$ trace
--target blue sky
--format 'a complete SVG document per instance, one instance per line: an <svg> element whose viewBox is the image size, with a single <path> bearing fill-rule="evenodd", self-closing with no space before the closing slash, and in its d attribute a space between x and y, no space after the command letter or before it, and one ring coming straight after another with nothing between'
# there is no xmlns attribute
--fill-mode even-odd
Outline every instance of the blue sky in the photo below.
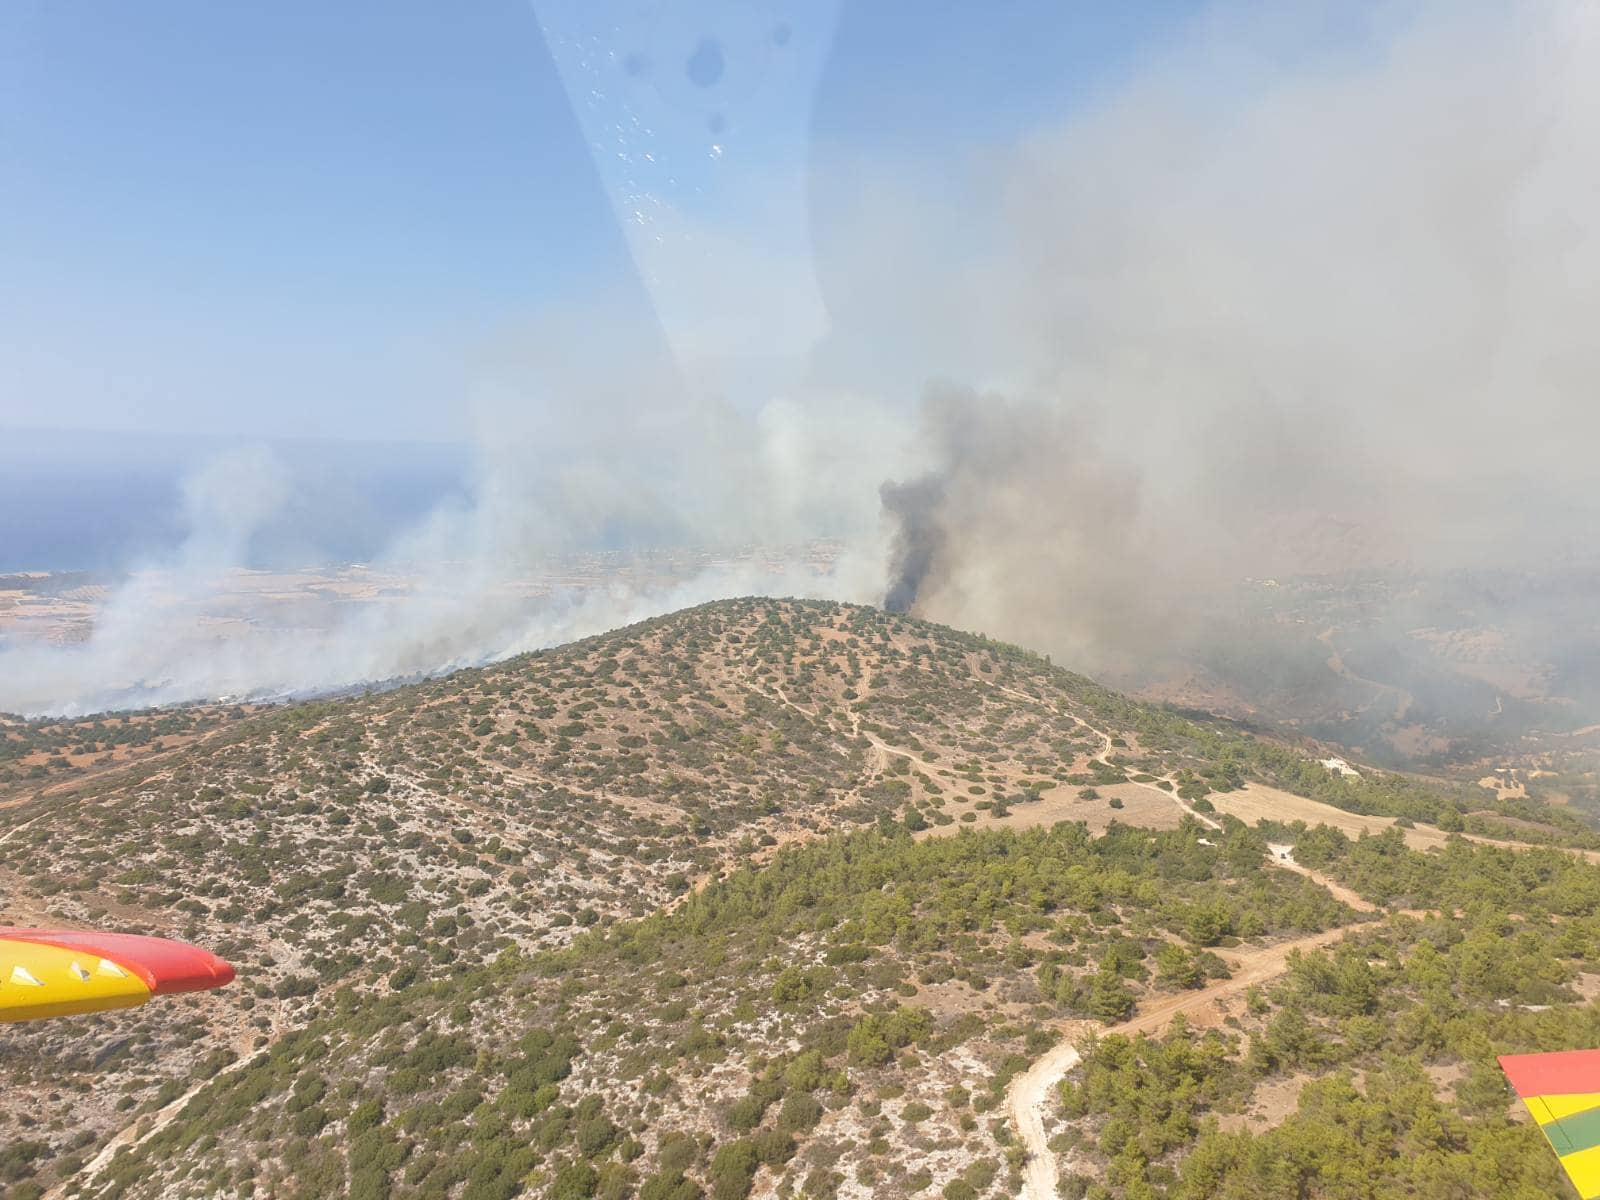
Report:
<svg viewBox="0 0 1600 1200"><path fill-rule="evenodd" d="M237 548L239 561L433 561L448 586L594 545L783 545L827 534L850 546L850 597L881 596L882 483L940 470L971 483L950 506L969 550L941 619L1049 649L1058 621L1117 607L1156 576L1185 584L1157 602L1182 615L1193 575L1287 575L1381 562L1500 563L1587 543L1593 331L1600 246L1582 198L1596 191L1595 5L1504 0L1212 0L920 2L909 0L356 0L223 4L193 0L10 0L0 4L0 507L0 568L194 560L186 546ZM1063 418L1026 443L1038 474L989 478L984 422L1004 428L1017 410ZM973 389L978 427L950 426L941 382Z"/></svg>
<svg viewBox="0 0 1600 1200"><path fill-rule="evenodd" d="M462 413L491 348L540 311L599 304L636 338L648 338L671 294L644 288L620 214L623 173L596 149L596 120L644 112L649 128L631 147L676 166L643 183L692 221L734 227L759 244L779 189L816 203L803 189L818 155L920 164L935 177L941 162L1065 114L1184 26L1188 4L1066 5L1036 0L941 6L886 0L853 3L616 5L383 2L228 4L153 0L132 4L12 0L0 20L0 425L284 436L455 439L468 430ZM579 11L611 44L581 63L560 36ZM720 36L727 54L711 73L677 68L706 36ZM805 249L773 216L772 238L783 253ZM578 86L587 76L612 108L596 110ZM715 273L716 261L666 270Z"/></svg>

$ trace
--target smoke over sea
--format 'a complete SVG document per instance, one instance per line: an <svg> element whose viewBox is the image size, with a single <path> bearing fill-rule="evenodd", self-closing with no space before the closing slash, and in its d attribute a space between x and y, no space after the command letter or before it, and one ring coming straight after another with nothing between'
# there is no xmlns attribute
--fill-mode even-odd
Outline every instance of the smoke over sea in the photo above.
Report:
<svg viewBox="0 0 1600 1200"><path fill-rule="evenodd" d="M484 352L472 458L463 487L388 539L372 560L416 581L403 601L363 608L318 631L241 626L220 641L197 619L224 575L291 514L314 547L316 516L296 506L302 482L269 452L233 447L190 476L174 521L182 537L143 556L185 603L151 595L138 575L106 599L91 638L70 647L11 638L0 649L0 710L78 712L113 704L306 691L475 663L716 596L779 591L873 603L1018 641L1084 668L1183 652L1240 579L1374 567L1526 566L1593 554L1600 296L1600 7L1536 0L1358 6L1359 39L1322 38L1323 10L1224 4L1062 119L1033 124L951 161L865 163L842 153L826 68L812 113L803 237L776 250L740 228L656 227L647 278L717 281L655 291L665 337L631 338L603 297L531 318ZM529 564L603 545L796 545L823 536L845 547L830 572L723 566L668 586L507 601ZM738 348L766 340L777 349L757 371Z"/></svg>

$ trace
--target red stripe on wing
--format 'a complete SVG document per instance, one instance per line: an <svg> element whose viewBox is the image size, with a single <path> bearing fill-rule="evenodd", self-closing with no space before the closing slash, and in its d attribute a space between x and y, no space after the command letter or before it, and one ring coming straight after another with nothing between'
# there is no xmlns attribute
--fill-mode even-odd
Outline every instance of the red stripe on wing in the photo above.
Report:
<svg viewBox="0 0 1600 1200"><path fill-rule="evenodd" d="M210 952L186 943L138 935L95 932L0 928L0 938L75 950L109 960L140 978L153 994L159 995L206 990L224 986L235 979L234 967Z"/></svg>
<svg viewBox="0 0 1600 1200"><path fill-rule="evenodd" d="M1579 1050L1525 1055L1500 1056L1498 1062L1518 1095L1524 1099L1539 1096L1600 1092L1600 1049Z"/></svg>

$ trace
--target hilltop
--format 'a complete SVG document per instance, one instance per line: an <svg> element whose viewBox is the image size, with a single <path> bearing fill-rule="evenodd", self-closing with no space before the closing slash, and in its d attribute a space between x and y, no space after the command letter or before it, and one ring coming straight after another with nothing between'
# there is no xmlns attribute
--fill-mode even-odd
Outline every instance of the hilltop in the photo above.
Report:
<svg viewBox="0 0 1600 1200"><path fill-rule="evenodd" d="M8 1031L1 1048L0 1183L70 1179L127 1195L548 1195L741 1196L753 1188L820 1195L1001 1188L1019 1163L1000 1105L1009 1079L1053 1042L1058 1019L1118 1021L1147 999L1229 976L1262 950L1370 918L1306 875L1272 868L1265 837L1228 813L1357 820L1397 845L1444 846L1447 834L1600 846L1581 820L1553 808L1371 772L1331 774L1305 752L1138 704L1021 649L871 608L754 598L707 605L566 646L375 695L247 710L188 710L159 747L54 764L45 780L13 779L0 804L0 923L86 922L185 937L232 957L242 982L231 990L99 1019ZM28 730L65 748L94 741L102 719ZM83 1169L105 1138L156 1111L124 1138L134 1150ZM1580 870L1568 856L1548 851L1549 872ZM1332 841L1320 860L1332 869L1348 854Z"/></svg>

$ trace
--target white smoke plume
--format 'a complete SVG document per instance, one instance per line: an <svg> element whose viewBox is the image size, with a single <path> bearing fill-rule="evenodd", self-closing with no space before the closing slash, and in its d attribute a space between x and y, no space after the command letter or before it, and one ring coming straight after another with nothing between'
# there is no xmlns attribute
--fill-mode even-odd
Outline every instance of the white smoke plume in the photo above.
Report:
<svg viewBox="0 0 1600 1200"><path fill-rule="evenodd" d="M846 550L820 571L800 555L679 553L694 569L650 569L659 556L631 575L537 586L590 547L607 522L651 519L664 536L707 535L704 514L723 501L727 479L710 479L691 490L686 460L664 466L643 456L576 460L549 476L520 469L535 453L503 443L485 452L469 502L442 505L396 541L366 575L396 585L393 595L273 597L273 604L237 585L253 534L280 514L290 497L291 471L266 450L228 453L198 473L184 488L189 535L173 556L136 571L101 607L88 640L64 645L17 639L0 650L0 711L67 715L200 699L280 698L446 671L573 639L712 599L756 593L832 597L869 595L881 576L878 548ZM717 452L753 456L752 473L768 465L780 497L797 461L810 462L827 452L792 433L774 413L766 440ZM729 509L714 534L760 533L770 545L794 523L782 510L752 507L741 514Z"/></svg>
<svg viewBox="0 0 1600 1200"><path fill-rule="evenodd" d="M718 399L741 347L724 347L715 369L616 334L603 304L520 329L490 355L481 396L480 470L467 504L442 508L392 547L382 563L415 579L405 599L360 607L317 630L174 627L164 613L193 613L286 485L268 462L226 466L192 488L193 534L171 568L195 603L164 605L132 584L111 600L90 642L65 648L14 643L0 653L0 709L77 712L112 703L293 692L448 669L718 595L775 590L881 602L1095 664L1181 651L1200 610L1223 603L1238 578L1376 565L1501 565L1592 552L1600 339L1600 7L1577 0L1427 0L1382 6L1218 4L1184 36L1072 113L962 163L884 163L875 174L838 170L827 130L818 130L811 166L813 263L777 263L757 249L725 256L747 273L718 295L764 294L750 312L785 311L764 289L816 273L827 327L787 383L743 405ZM832 576L721 567L658 592L599 592L534 603L514 592L531 565L596 544L621 525L673 544L793 543L827 533L848 547ZM673 330L674 346L716 345L718 327L757 337L748 322Z"/></svg>

